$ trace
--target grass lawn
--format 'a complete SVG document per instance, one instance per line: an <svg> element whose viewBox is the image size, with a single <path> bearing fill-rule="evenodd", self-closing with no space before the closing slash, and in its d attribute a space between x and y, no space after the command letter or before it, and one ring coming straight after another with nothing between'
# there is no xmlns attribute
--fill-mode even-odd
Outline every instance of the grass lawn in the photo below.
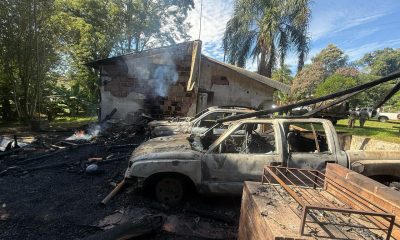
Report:
<svg viewBox="0 0 400 240"><path fill-rule="evenodd" d="M49 125L53 127L57 127L72 128L81 126L92 122L96 122L97 120L97 116L92 116L94 117L67 117L57 118L49 124Z"/></svg>
<svg viewBox="0 0 400 240"><path fill-rule="evenodd" d="M64 117L56 118L52 123L72 122L79 123L83 123L97 121L97 116L93 116L91 117Z"/></svg>
<svg viewBox="0 0 400 240"><path fill-rule="evenodd" d="M335 130L339 131L343 131L351 133L352 135L356 135L361 136L370 137L374 139L380 140L397 143L400 143L400 134L398 128L393 128L393 126L400 127L400 121L393 121L385 123L382 123L375 120L368 120L365 124L364 128L360 128L358 119L356 122L356 127L352 129L347 128L347 120L339 120Z"/></svg>
<svg viewBox="0 0 400 240"><path fill-rule="evenodd" d="M78 127L82 125L97 121L97 116L92 116L94 117L65 117L57 118L53 121L48 124L53 127L58 127L71 128ZM25 129L25 128L29 129L29 125L21 123L17 121L7 122L1 122L0 120L0 132L1 134L2 130L9 129L14 129L20 128Z"/></svg>

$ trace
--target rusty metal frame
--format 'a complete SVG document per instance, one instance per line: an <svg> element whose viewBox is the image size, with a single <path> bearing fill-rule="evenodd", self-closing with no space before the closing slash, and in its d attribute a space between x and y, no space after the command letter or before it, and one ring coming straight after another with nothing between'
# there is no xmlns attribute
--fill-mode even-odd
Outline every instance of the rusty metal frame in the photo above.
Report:
<svg viewBox="0 0 400 240"><path fill-rule="evenodd" d="M335 213L341 213L354 214L364 216L372 222L377 228L372 229L387 232L386 240L390 239L396 217L392 214L388 213L374 203L360 196L343 186L336 183L333 179L326 177L323 173L316 170L283 167L281 166L265 166L262 178L262 184L268 183L273 186L276 191L279 190L273 185L277 183L302 207L301 223L299 231L300 235L304 235L304 229L307 222L307 216L314 210ZM321 199L328 199L319 192L322 191L336 199L338 198L326 190L326 184L328 183L342 189L341 194L345 196L347 199L355 202L359 209L355 209L348 206L347 208L339 208L328 200L321 204ZM386 220L389 224L384 224L375 217ZM373 228L359 226L351 226L358 228ZM319 191L308 192L310 189ZM297 181L302 184L295 183Z"/></svg>

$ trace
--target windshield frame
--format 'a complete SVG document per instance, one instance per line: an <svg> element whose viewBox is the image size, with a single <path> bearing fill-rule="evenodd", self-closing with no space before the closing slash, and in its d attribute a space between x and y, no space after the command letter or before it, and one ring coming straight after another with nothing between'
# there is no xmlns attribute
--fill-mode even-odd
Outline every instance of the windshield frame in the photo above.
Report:
<svg viewBox="0 0 400 240"><path fill-rule="evenodd" d="M236 129L244 123L243 121L240 121L236 123L230 125L226 131L212 143L209 147L207 151L207 153L211 153L223 140L233 132L237 130Z"/></svg>

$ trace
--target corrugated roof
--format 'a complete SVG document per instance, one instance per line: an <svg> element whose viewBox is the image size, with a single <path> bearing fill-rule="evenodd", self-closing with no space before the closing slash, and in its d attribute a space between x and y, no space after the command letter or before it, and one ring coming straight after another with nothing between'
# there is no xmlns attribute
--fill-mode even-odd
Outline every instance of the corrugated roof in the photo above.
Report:
<svg viewBox="0 0 400 240"><path fill-rule="evenodd" d="M239 73L247 77L267 85L271 87L279 90L283 92L288 93L290 92L290 86L285 84L269 78L261 75L259 74L233 65L219 61L210 57L203 55L202 54L202 58L230 69Z"/></svg>

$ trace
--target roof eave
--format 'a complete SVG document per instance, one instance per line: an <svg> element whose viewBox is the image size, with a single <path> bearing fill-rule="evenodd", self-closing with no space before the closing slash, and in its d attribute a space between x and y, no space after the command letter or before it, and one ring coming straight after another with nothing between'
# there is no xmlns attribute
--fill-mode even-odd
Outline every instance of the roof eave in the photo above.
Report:
<svg viewBox="0 0 400 240"><path fill-rule="evenodd" d="M202 58L209 61L217 64L230 69L237 72L242 75L257 81L268 86L281 91L285 93L289 93L290 91L290 86L261 75L259 74L230 64L222 62L207 56L203 55L202 54Z"/></svg>

